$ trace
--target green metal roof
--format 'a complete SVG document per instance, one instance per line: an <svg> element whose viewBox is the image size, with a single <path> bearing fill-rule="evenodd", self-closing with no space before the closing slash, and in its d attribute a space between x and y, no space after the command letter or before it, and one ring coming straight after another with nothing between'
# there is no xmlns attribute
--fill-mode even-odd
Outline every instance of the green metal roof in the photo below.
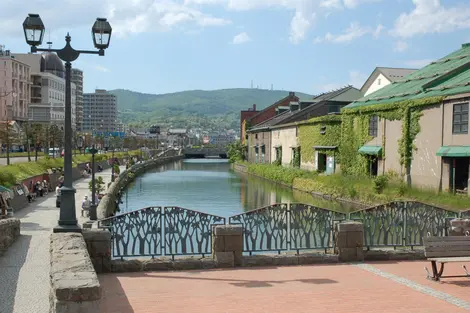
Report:
<svg viewBox="0 0 470 313"><path fill-rule="evenodd" d="M382 147L380 146L365 146L367 145L363 146L359 149L359 152L363 154L374 155L380 155L382 150Z"/></svg>
<svg viewBox="0 0 470 313"><path fill-rule="evenodd" d="M452 95L470 92L470 44L463 44L462 48L452 53L445 57L431 63L423 68L404 77L403 79L395 81L373 93L354 102L344 107L343 109L350 109L368 106L370 105L391 103L409 100L422 99L426 98Z"/></svg>
<svg viewBox="0 0 470 313"><path fill-rule="evenodd" d="M437 151L436 155L438 156L447 157L470 157L470 146L443 146Z"/></svg>
<svg viewBox="0 0 470 313"><path fill-rule="evenodd" d="M11 192L11 190L5 187L0 185L0 192Z"/></svg>

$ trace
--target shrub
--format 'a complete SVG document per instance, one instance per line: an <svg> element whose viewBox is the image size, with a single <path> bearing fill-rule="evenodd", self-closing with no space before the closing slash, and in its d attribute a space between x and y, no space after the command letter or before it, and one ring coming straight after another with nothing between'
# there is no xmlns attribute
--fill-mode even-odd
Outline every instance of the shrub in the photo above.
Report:
<svg viewBox="0 0 470 313"><path fill-rule="evenodd" d="M296 168L289 168L275 165L271 164L248 164L248 173L266 178L275 181L281 182L287 185L292 186L294 178L309 177L315 176L315 173L303 170Z"/></svg>
<svg viewBox="0 0 470 313"><path fill-rule="evenodd" d="M384 175L379 175L381 176L377 176L374 180L374 189L377 194L382 194L382 193L387 186L388 182L388 177Z"/></svg>

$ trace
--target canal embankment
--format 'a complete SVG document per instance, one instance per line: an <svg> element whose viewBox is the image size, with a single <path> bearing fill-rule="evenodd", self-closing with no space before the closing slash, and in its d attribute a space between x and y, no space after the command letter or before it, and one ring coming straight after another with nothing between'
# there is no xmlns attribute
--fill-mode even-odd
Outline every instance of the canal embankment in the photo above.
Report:
<svg viewBox="0 0 470 313"><path fill-rule="evenodd" d="M233 170L269 180L293 189L326 199L342 202L354 204L361 207L366 207L386 203L392 201L407 200L418 201L455 211L470 210L470 196L454 194L427 189L410 187L401 181L399 175L392 173L374 178L349 176L339 174L329 175L324 175L314 172L294 168L290 168L279 166L272 164L252 164L245 162L238 162L233 164Z"/></svg>

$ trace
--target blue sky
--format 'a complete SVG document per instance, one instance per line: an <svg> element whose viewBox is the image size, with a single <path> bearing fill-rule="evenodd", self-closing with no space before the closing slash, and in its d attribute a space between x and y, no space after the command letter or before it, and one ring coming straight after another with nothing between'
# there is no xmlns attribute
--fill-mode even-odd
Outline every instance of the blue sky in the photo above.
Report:
<svg viewBox="0 0 470 313"><path fill-rule="evenodd" d="M97 88L111 89L122 88L149 93L164 93L195 89L213 89L249 87L253 79L254 85L268 90L273 83L274 89L301 91L312 94L350 84L359 88L376 66L403 67L418 68L459 48L462 43L470 41L470 2L463 0L201 0L65 0L53 4L39 0L4 0L0 6L0 43L14 52L27 52L28 48L22 36L21 25L27 13L40 13L47 30L45 41L52 40L55 48L61 48L67 30L72 36L72 46L78 49L92 49L90 30L95 17L108 17L114 31L110 46L104 57L82 55L74 66L85 70L85 91L89 92Z"/></svg>

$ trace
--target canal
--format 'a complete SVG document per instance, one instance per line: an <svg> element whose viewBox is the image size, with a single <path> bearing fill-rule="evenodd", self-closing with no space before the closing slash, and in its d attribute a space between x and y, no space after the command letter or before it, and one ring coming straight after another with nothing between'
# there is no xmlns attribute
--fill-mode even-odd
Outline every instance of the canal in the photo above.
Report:
<svg viewBox="0 0 470 313"><path fill-rule="evenodd" d="M195 210L219 216L226 217L276 203L304 203L342 212L352 211L354 207L334 201L330 201L288 188L269 181L246 174L234 172L227 160L219 159L186 159L164 165L137 178L127 189L122 198L122 202L119 213L123 213L151 206L177 206L188 209Z"/></svg>

